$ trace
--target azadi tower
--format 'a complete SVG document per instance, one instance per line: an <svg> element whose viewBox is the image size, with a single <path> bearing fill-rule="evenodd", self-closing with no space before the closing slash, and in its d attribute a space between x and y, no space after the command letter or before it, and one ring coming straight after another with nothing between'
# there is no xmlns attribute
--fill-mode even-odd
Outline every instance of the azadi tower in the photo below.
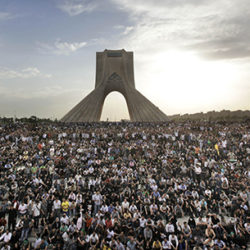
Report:
<svg viewBox="0 0 250 250"><path fill-rule="evenodd" d="M126 100L131 121L136 122L152 122L167 121L168 119L165 114L145 97L135 88L133 60L133 52L127 52L124 50L104 50L104 52L96 52L96 78L95 89L71 110L60 120L63 122L93 122L100 121L103 105L106 97L110 92L117 91L121 93Z"/></svg>

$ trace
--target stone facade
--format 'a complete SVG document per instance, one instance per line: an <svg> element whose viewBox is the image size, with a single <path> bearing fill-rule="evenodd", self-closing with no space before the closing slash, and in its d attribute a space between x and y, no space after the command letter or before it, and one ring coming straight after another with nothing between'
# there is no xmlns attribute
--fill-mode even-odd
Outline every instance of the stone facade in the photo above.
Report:
<svg viewBox="0 0 250 250"><path fill-rule="evenodd" d="M127 52L124 50L106 50L103 52L97 52L96 57L96 78L95 89L71 110L60 120L63 122L93 122L100 121L103 105L106 97L110 92L117 91L123 95L126 101L131 121L152 122L167 121L168 119L166 115L157 107L153 104L135 88L133 60L133 52Z"/></svg>

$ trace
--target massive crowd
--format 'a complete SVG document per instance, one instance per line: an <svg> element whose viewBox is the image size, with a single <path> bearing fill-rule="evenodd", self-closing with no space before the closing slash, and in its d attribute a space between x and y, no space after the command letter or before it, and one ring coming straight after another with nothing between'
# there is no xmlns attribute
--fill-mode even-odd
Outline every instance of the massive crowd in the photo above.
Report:
<svg viewBox="0 0 250 250"><path fill-rule="evenodd" d="M250 123L240 123L225 124L202 122L164 124L122 123L59 124L52 123L40 125L17 123L0 126L0 250L9 249L115 249L119 250L150 249L172 249L176 250L197 249L246 249L250 231L249 215L250 195L249 183L250 171Z"/></svg>

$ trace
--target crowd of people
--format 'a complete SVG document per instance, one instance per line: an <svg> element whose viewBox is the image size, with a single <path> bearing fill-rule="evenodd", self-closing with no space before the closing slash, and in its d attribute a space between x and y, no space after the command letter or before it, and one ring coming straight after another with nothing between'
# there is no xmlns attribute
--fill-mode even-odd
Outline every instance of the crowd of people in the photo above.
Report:
<svg viewBox="0 0 250 250"><path fill-rule="evenodd" d="M194 250L207 249L247 249L250 230L249 216L250 194L249 184L250 170L250 123L235 123L227 124L203 122L163 123L101 123L67 124L54 123L46 124L17 123L0 125L0 250L11 249L115 249L119 250L152 249Z"/></svg>

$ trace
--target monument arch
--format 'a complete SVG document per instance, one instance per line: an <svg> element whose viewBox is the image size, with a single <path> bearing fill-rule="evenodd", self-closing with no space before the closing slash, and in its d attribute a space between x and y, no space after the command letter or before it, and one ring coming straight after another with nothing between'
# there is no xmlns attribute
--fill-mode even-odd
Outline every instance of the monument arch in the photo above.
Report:
<svg viewBox="0 0 250 250"><path fill-rule="evenodd" d="M167 116L157 107L145 97L135 88L133 60L133 52L127 52L124 50L106 50L103 52L97 52L96 57L96 76L95 89L71 110L60 120L63 122L95 122L100 121L102 110L106 96L111 92L116 91L122 94L126 101L130 118L131 121L148 122L168 121Z"/></svg>
<svg viewBox="0 0 250 250"><path fill-rule="evenodd" d="M130 119L127 102L124 96L124 95L117 91L111 91L105 98L102 110L101 115L100 121L117 121L126 120L126 121Z"/></svg>

